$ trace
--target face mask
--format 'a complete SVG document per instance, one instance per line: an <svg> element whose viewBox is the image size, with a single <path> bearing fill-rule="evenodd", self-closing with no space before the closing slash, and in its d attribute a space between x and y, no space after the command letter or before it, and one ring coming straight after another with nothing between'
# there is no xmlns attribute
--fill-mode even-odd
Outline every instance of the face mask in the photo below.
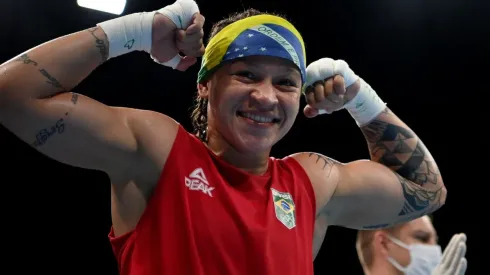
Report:
<svg viewBox="0 0 490 275"><path fill-rule="evenodd" d="M405 267L402 266L391 257L387 259L393 266L405 274L410 275L430 275L431 273L441 261L442 253L441 247L437 245L416 244L408 245L395 238L391 236L388 236L394 243L408 250L409 251L411 260L409 265Z"/></svg>

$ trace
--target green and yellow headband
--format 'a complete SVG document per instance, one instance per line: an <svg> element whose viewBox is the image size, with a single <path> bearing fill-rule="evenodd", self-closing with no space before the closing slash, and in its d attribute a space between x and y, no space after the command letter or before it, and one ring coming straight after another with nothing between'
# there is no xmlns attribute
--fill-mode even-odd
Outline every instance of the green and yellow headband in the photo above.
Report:
<svg viewBox="0 0 490 275"><path fill-rule="evenodd" d="M281 17L270 15L256 15L235 22L225 27L212 38L206 48L198 75L198 83L202 81L210 75L212 71L218 67L222 62L244 57L249 56L271 56L283 58L294 62L300 71L302 78L304 84L306 80L306 63L305 46L301 35L291 23Z"/></svg>

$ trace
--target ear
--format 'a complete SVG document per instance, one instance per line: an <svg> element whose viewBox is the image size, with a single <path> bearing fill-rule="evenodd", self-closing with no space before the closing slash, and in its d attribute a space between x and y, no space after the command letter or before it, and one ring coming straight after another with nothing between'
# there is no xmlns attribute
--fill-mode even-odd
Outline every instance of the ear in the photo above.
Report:
<svg viewBox="0 0 490 275"><path fill-rule="evenodd" d="M197 86L198 94L200 97L205 99L209 97L209 81L206 81L202 83L198 83Z"/></svg>
<svg viewBox="0 0 490 275"><path fill-rule="evenodd" d="M381 230L374 233L373 241L373 245L375 250L376 251L385 257L389 256L388 255L389 240L386 234L388 234L387 233Z"/></svg>

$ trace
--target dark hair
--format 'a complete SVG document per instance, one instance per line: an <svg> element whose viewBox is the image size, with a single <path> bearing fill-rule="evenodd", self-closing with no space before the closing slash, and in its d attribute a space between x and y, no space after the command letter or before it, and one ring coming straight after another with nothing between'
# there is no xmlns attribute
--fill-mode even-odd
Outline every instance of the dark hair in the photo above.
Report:
<svg viewBox="0 0 490 275"><path fill-rule="evenodd" d="M194 129L195 134L198 138L204 142L207 142L207 110L208 100L200 97L198 94L195 99L194 108L191 115L192 124ZM237 12L226 18L221 20L213 25L207 43L213 37L220 31L227 26L235 22L245 18L257 15L266 14L270 14L282 17L284 18L284 16L272 13L268 13L262 12L252 8L250 8L242 12Z"/></svg>

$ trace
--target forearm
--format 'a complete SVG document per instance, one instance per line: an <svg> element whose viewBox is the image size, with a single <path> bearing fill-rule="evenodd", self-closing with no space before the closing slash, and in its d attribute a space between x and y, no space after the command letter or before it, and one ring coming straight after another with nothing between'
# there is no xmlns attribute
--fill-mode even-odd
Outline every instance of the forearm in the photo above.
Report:
<svg viewBox="0 0 490 275"><path fill-rule="evenodd" d="M93 71L99 65L107 59L109 47L104 31L99 27L92 28L58 38L31 49L12 59L0 65L0 101L6 100L14 98L18 99L27 98L45 98L50 97L56 94L68 91L77 85Z"/></svg>
<svg viewBox="0 0 490 275"><path fill-rule="evenodd" d="M399 175L412 182L428 190L438 190L444 187L443 182L436 163L429 151L415 133L390 110L387 108L369 123L361 127L361 129L367 141L371 157L371 160L382 164L394 171Z"/></svg>

